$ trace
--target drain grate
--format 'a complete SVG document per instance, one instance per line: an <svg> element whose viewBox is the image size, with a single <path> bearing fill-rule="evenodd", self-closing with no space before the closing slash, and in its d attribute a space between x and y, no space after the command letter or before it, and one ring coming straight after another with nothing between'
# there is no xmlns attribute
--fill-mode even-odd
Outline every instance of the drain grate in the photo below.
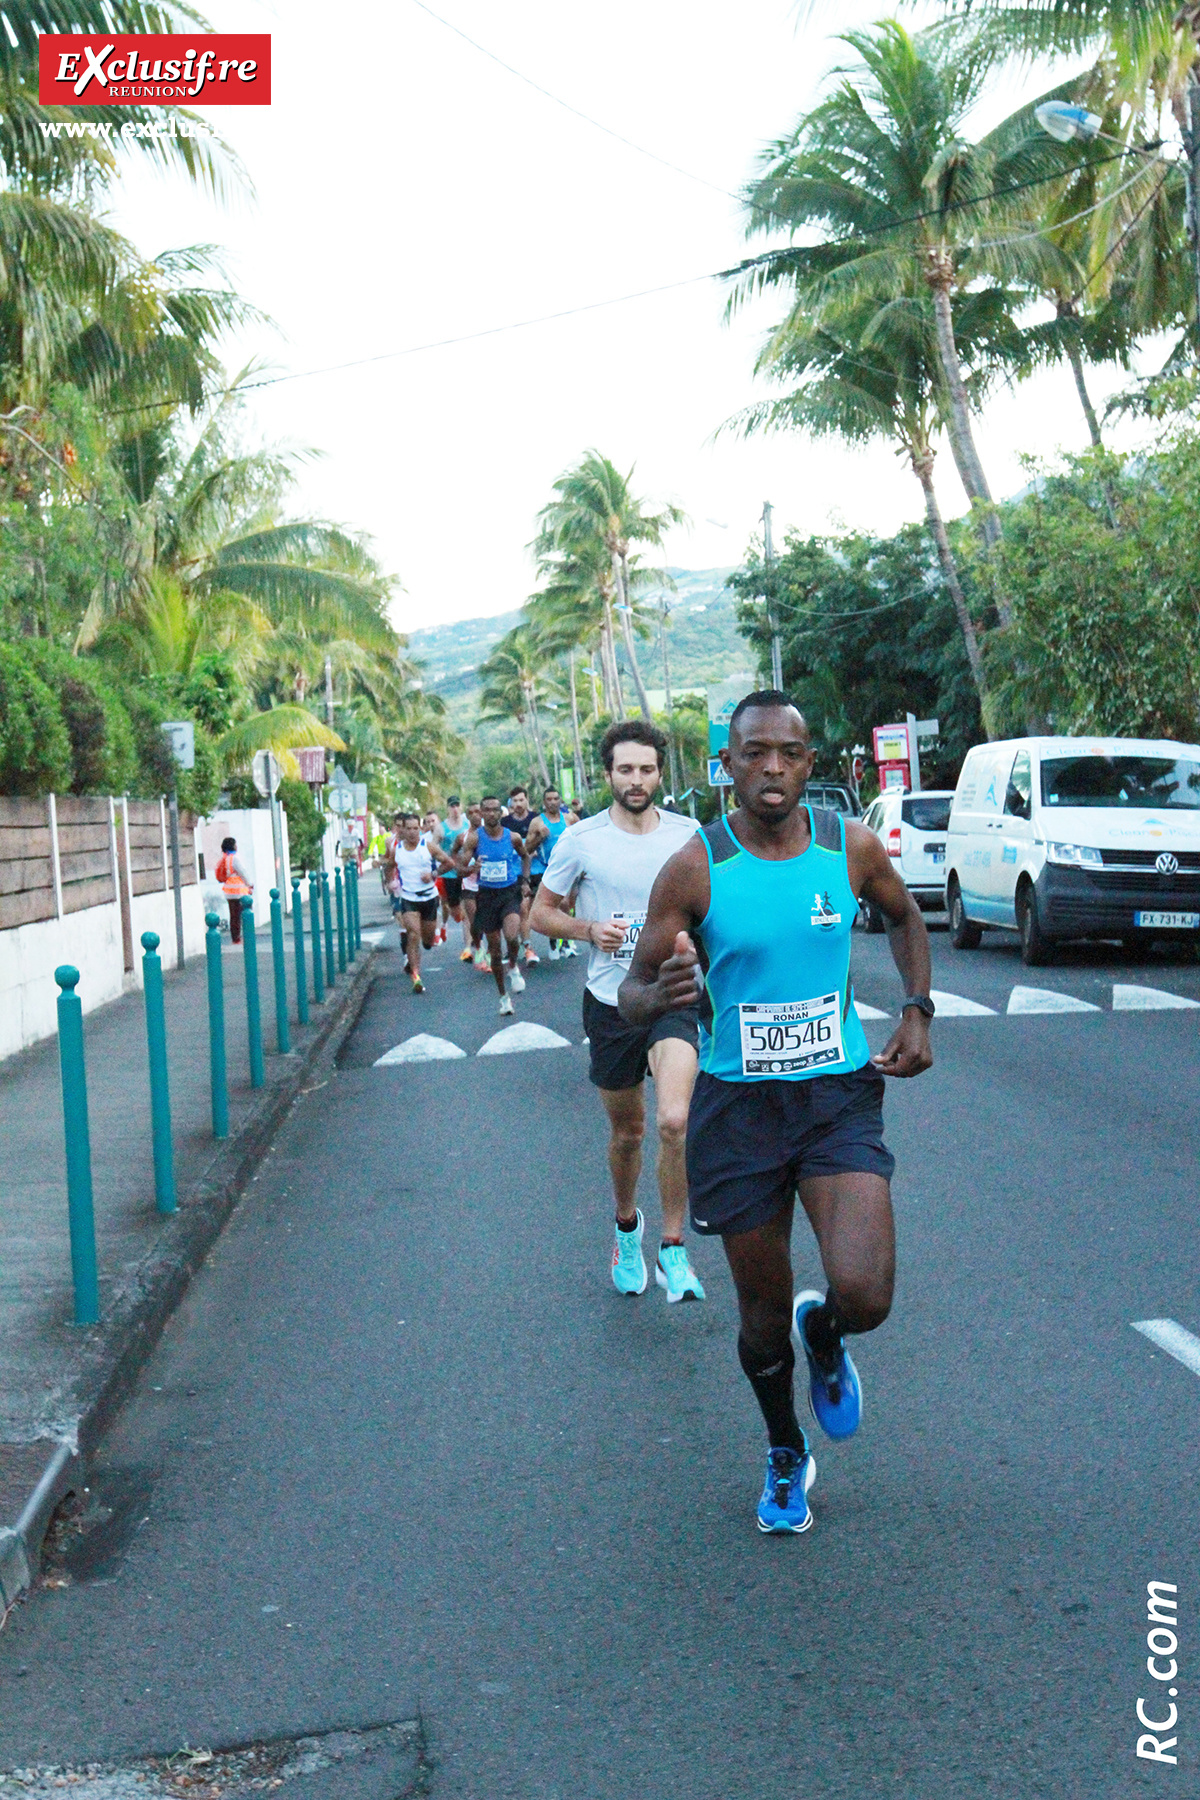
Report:
<svg viewBox="0 0 1200 1800"><path fill-rule="evenodd" d="M429 1757L423 1720L417 1719L259 1742L224 1750L183 1749L168 1757L150 1757L118 1766L106 1763L13 1769L0 1773L0 1800L111 1800L247 1800L287 1788L289 1800L343 1800L415 1800L429 1793L433 1766Z"/></svg>

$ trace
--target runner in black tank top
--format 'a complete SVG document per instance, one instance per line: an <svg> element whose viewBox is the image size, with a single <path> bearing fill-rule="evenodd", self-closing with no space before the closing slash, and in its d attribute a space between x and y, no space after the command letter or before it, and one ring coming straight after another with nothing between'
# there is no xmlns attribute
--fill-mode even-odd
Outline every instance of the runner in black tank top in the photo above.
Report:
<svg viewBox="0 0 1200 1800"><path fill-rule="evenodd" d="M882 1076L914 1076L930 1066L929 944L922 917L876 837L856 822L800 804L814 761L805 721L786 695L772 690L748 696L735 711L722 761L733 777L739 809L679 851L661 871L619 1005L623 1015L636 1024L688 1003L693 996L698 940L706 969L707 1010L702 1006L701 1068L688 1121L688 1177L693 1226L721 1235L740 1301L739 1357L765 1417L770 1447L757 1524L765 1532L803 1532L813 1522L806 1496L815 1469L792 1400L796 1348L808 1363L810 1407L829 1437L848 1438L858 1426L862 1391L843 1337L878 1327L891 1308L895 1239L888 1184L894 1163L882 1140ZM863 896L879 907L888 922L891 951L905 986L900 1024L881 1053L871 1058L854 1010L848 971L849 928ZM790 1232L797 1191L818 1240L829 1291L792 1294Z"/></svg>

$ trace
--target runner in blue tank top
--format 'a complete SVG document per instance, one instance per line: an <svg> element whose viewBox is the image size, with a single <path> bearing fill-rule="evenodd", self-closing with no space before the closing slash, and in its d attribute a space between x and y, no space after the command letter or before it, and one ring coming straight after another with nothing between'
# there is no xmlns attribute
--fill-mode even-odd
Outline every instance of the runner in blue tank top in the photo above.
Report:
<svg viewBox="0 0 1200 1800"><path fill-rule="evenodd" d="M722 760L733 780L739 810L707 827L662 867L629 974L619 991L619 1011L632 1023L647 1023L669 1010L694 1004L698 964L704 969L700 1066L688 1124L688 1184L693 1228L721 1235L739 1296L739 1358L762 1409L771 1445L757 1523L762 1531L802 1532L813 1522L807 1499L815 1468L793 1404L795 1350L806 1355L812 1415L832 1439L852 1436L861 1415L861 1384L843 1338L878 1327L891 1309L895 1246L889 1183L895 1164L881 1137L884 1076L911 1077L930 1067L930 952L922 916L875 835L858 823L801 803L814 760L806 723L787 695L770 689L746 697L735 710ZM850 936L860 897L878 906L888 923L890 947L906 991L899 1024L883 1050L872 1058L854 1006L849 972ZM789 1237L797 1192L817 1238L829 1290L793 1295Z"/></svg>
<svg viewBox="0 0 1200 1800"><path fill-rule="evenodd" d="M561 795L557 788L549 786L543 790L541 811L534 820L526 837L526 847L530 854L529 886L531 905L536 902L537 894L550 859L559 839L568 826L578 822L577 815L569 811L564 813ZM550 938L550 960L558 960L569 940Z"/></svg>

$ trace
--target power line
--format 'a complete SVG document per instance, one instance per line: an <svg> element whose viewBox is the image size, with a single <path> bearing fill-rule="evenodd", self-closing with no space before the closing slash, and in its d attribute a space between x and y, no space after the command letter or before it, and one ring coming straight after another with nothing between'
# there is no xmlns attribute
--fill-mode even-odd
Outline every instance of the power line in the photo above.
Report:
<svg viewBox="0 0 1200 1800"><path fill-rule="evenodd" d="M741 196L687 170L619 133L549 90L501 58L433 9L422 0L411 0L417 7L491 61L547 99L616 141L690 181L738 201Z"/></svg>

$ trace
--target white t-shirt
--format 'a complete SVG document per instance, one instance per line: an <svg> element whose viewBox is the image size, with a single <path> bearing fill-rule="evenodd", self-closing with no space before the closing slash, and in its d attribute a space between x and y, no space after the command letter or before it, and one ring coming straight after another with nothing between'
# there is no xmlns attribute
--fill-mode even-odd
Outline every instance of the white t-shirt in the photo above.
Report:
<svg viewBox="0 0 1200 1800"><path fill-rule="evenodd" d="M657 827L646 835L625 831L612 823L608 810L567 828L557 840L543 878L544 888L566 896L579 881L576 916L600 922L623 917L627 926L625 940L614 955L591 946L587 986L598 1000L615 1007L618 990L630 966L655 878L665 863L699 828L696 820L659 809Z"/></svg>
<svg viewBox="0 0 1200 1800"><path fill-rule="evenodd" d="M416 849L408 850L402 842L397 844L394 854L396 867L400 882L402 898L417 901L426 901L438 897L433 877L433 860L428 846L421 842Z"/></svg>

